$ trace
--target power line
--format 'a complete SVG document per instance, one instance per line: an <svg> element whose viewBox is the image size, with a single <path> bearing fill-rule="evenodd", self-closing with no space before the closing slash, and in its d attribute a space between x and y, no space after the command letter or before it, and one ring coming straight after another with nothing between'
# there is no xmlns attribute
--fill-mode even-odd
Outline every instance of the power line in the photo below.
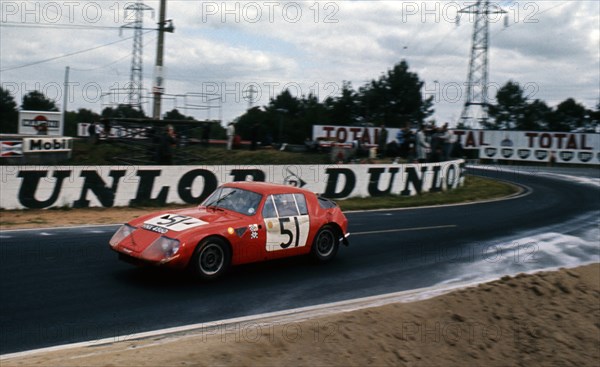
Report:
<svg viewBox="0 0 600 367"><path fill-rule="evenodd" d="M114 26L98 26L75 24L49 24L41 23L19 22L11 22L8 21L4 22L0 22L0 27L19 28L41 28L64 29L73 29L96 30L112 30L119 29L122 27ZM156 28L142 28L142 30L152 30L156 31Z"/></svg>
<svg viewBox="0 0 600 367"><path fill-rule="evenodd" d="M131 56L132 55L128 54L126 55L108 63L107 64L92 68L88 69L79 69L71 67L72 70L82 72L89 72L94 71L108 67L120 62L131 57ZM155 40L156 40L157 36L153 38L144 43L144 47L148 45Z"/></svg>
<svg viewBox="0 0 600 367"><path fill-rule="evenodd" d="M87 49L77 51L41 60L13 67L6 68L4 69L0 69L0 73L3 72L19 69L40 64L52 61L59 59L77 55L80 54L98 49L119 43L134 38L132 36L101 45L92 47ZM153 31L148 31L144 33L152 32Z"/></svg>

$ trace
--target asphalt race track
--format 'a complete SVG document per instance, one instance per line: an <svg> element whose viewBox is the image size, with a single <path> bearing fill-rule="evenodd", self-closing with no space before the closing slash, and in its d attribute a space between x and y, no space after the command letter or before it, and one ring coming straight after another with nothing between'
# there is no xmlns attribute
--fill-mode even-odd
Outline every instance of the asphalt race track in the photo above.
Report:
<svg viewBox="0 0 600 367"><path fill-rule="evenodd" d="M39 231L5 231L0 234L0 305L0 354L4 354L79 341L89 341L175 326L205 322L430 286L458 279L477 280L479 276L491 276L598 260L598 213L600 209L600 189L595 186L547 176L538 172L501 172L493 170L476 170L477 174L496 177L521 185L526 191L514 199L467 205L404 210L348 213L351 247L342 247L335 261L327 265L316 265L304 257L234 268L224 279L214 283L201 283L189 280L184 275L156 270L138 269L117 260L117 255L108 249L108 241L117 226L58 229Z"/></svg>

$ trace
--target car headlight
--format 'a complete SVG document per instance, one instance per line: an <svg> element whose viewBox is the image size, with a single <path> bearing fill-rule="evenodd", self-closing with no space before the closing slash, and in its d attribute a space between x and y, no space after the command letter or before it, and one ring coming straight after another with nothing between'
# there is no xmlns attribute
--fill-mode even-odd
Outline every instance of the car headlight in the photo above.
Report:
<svg viewBox="0 0 600 367"><path fill-rule="evenodd" d="M133 233L136 229L136 228L127 224L124 224L116 231L109 242L112 247L116 246L122 241Z"/></svg>
<svg viewBox="0 0 600 367"><path fill-rule="evenodd" d="M161 236L152 243L147 249L142 252L142 257L149 260L158 261L171 258L176 255L180 247L180 243L179 240L173 239L167 237Z"/></svg>

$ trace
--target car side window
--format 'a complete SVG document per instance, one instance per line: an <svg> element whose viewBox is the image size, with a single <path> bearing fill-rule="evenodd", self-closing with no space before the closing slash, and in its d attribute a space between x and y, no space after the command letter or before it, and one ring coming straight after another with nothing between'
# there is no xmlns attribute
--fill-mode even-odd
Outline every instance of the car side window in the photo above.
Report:
<svg viewBox="0 0 600 367"><path fill-rule="evenodd" d="M279 195L274 195L274 199L279 217L283 217L298 216L298 208L296 204L296 201L293 194L277 194Z"/></svg>
<svg viewBox="0 0 600 367"><path fill-rule="evenodd" d="M263 209L262 214L263 218L276 218L277 214L273 200L273 195L269 195L266 199Z"/></svg>
<svg viewBox="0 0 600 367"><path fill-rule="evenodd" d="M267 218L286 217L302 215L308 215L308 209L306 199L303 194L279 194L275 195L271 195L266 198L262 213L263 218Z"/></svg>
<svg viewBox="0 0 600 367"><path fill-rule="evenodd" d="M304 195L302 194L296 193L298 194L294 194L299 212L300 212L300 215L308 215L308 210L306 200Z"/></svg>

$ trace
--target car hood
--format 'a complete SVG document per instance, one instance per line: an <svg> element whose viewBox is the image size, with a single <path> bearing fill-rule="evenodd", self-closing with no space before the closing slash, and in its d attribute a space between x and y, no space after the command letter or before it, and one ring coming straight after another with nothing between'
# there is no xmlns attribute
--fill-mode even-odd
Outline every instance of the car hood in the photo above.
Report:
<svg viewBox="0 0 600 367"><path fill-rule="evenodd" d="M232 222L243 220L245 216L228 210L214 209L194 209L173 210L158 212L141 217L129 223L136 227L145 229L162 234L168 234L168 236L174 238L184 233L205 229L212 228Z"/></svg>

